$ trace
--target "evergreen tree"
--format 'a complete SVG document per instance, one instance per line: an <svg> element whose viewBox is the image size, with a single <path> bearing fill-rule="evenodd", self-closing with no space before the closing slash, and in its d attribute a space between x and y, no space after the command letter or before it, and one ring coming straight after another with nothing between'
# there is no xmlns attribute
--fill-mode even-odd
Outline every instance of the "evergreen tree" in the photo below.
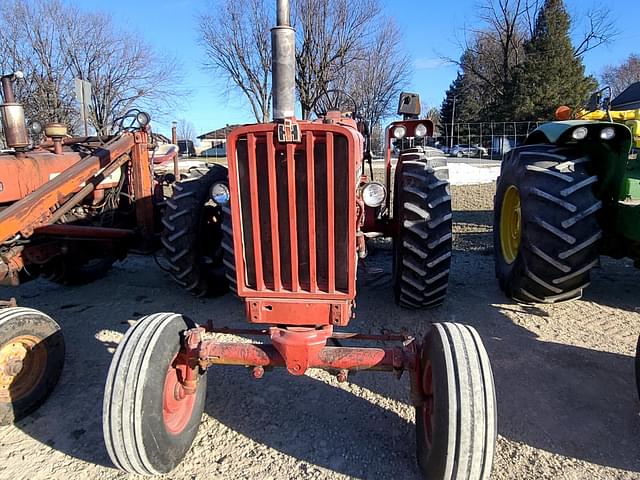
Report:
<svg viewBox="0 0 640 480"><path fill-rule="evenodd" d="M597 86L593 77L585 76L584 66L581 57L574 57L574 49L569 36L570 18L562 0L546 0L538 13L532 37L525 44L525 61L516 69L513 86L513 105L512 110L516 120L550 120L556 108L561 105L568 105L574 108L583 104L589 93Z"/></svg>
<svg viewBox="0 0 640 480"><path fill-rule="evenodd" d="M457 78L453 81L448 89L440 110L440 121L444 124L450 126L454 112L454 101L455 103L455 123L470 122L478 122L480 117L480 112L482 104L476 90L469 80L468 74L458 73Z"/></svg>

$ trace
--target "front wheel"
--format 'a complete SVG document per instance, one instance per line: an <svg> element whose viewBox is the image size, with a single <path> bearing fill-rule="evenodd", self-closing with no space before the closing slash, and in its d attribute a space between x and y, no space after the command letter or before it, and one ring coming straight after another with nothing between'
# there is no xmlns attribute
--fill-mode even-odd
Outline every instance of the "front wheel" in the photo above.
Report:
<svg viewBox="0 0 640 480"><path fill-rule="evenodd" d="M8 425L24 417L38 408L52 392L60 377L63 368L65 355L65 344L59 325L52 319L40 311L28 308L14 307L0 310L0 425Z"/></svg>
<svg viewBox="0 0 640 480"><path fill-rule="evenodd" d="M170 472L179 464L188 451L197 433L204 407L206 391L206 372L200 374L195 394L186 394L182 388L182 383L187 367L182 347L183 333L196 325L192 321L178 314L170 313L159 313L142 318L127 333L114 354L106 382L103 406L103 428L105 443L110 457L115 465L126 472L143 475L157 475Z"/></svg>
<svg viewBox="0 0 640 480"><path fill-rule="evenodd" d="M433 325L431 331L426 335L420 354L419 383L413 386L420 400L416 406L416 424L417 460L425 479L485 480L490 478L497 435L497 420L495 390L492 372L487 353L477 332L471 327L458 324L444 323Z"/></svg>

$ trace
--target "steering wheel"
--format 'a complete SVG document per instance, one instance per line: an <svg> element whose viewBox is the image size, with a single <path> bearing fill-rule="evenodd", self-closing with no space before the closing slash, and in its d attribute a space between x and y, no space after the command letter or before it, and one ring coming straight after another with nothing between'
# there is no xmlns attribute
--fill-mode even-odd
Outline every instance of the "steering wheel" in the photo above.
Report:
<svg viewBox="0 0 640 480"><path fill-rule="evenodd" d="M351 118L357 118L358 114L358 105L355 99L349 94L343 90L337 89L323 89L323 93L317 98L314 108L315 113L319 116L326 115L327 111L336 110L342 111L340 107L344 107L346 103L350 103L353 105L353 109L351 113Z"/></svg>

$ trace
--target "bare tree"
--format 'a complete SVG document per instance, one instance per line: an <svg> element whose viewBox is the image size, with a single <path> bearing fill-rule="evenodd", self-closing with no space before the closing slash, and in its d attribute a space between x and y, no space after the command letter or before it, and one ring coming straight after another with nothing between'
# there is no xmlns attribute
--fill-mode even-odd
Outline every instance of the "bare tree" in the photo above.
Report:
<svg viewBox="0 0 640 480"><path fill-rule="evenodd" d="M60 30L54 27L59 21L65 21L60 14L61 4L55 1L51 2L40 1L30 2L23 0L8 0L0 4L0 49L3 53L3 63L0 67L3 72L22 70L25 75L25 81L16 84L16 97L24 103L27 118L48 122L64 122L73 130L77 123L76 109L73 103L73 84L68 82L69 68L63 54L58 48L61 42Z"/></svg>
<svg viewBox="0 0 640 480"><path fill-rule="evenodd" d="M374 36L373 41L366 46L362 58L354 61L345 71L346 76L349 80L350 94L354 98L361 117L368 122L370 126L378 124L382 119L395 113L400 92L407 86L411 75L411 62L404 49L401 32L393 19L388 19Z"/></svg>
<svg viewBox="0 0 640 480"><path fill-rule="evenodd" d="M0 51L4 52L2 70L23 69L27 80L18 91L28 116L45 122L60 121L71 126L72 130L78 126L77 106L74 96L74 76L90 81L93 86L88 120L100 135L110 133L113 120L134 105L149 109L154 117L167 112L179 95L186 93L179 88L181 79L176 61L156 55L150 47L137 37L116 28L111 17L105 14L83 12L74 5L55 0L8 0L0 4Z"/></svg>
<svg viewBox="0 0 640 480"><path fill-rule="evenodd" d="M574 49L574 57L581 57L587 52L606 44L610 44L615 38L619 36L619 32L616 27L616 23L609 8L602 6L588 10L584 16L584 20L580 22L575 22L575 28L581 29L581 33L577 34L578 42Z"/></svg>
<svg viewBox="0 0 640 480"><path fill-rule="evenodd" d="M268 122L270 115L271 87L270 76L271 64L270 29L273 17L267 7L266 0L221 0L210 4L209 10L216 13L202 15L199 27L201 38L208 60L205 67L227 79L227 93L233 88L239 89L248 100L257 122Z"/></svg>
<svg viewBox="0 0 640 480"><path fill-rule="evenodd" d="M626 61L617 66L609 65L604 68L601 77L602 83L611 87L613 96L616 96L633 83L640 81L640 55L633 54L628 57Z"/></svg>
<svg viewBox="0 0 640 480"><path fill-rule="evenodd" d="M298 35L298 42L296 59L297 65L297 73L296 80L303 118L309 118L321 96L325 95L330 85L338 83L343 79L350 65L365 58L366 45L375 31L375 22L381 18L379 0L300 0L295 3L295 15L294 22Z"/></svg>
<svg viewBox="0 0 640 480"><path fill-rule="evenodd" d="M188 140L195 141L196 139L195 128L192 122L188 121L185 119L179 119L177 127L177 140Z"/></svg>

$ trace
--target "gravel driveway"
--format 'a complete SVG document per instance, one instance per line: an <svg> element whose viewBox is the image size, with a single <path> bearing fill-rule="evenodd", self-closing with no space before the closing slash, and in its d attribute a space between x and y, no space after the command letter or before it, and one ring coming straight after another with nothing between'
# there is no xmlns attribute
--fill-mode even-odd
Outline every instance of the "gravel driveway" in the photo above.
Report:
<svg viewBox="0 0 640 480"><path fill-rule="evenodd" d="M493 185L453 187L455 215L454 258L449 296L443 307L428 312L407 312L394 307L391 291L391 245L378 242L359 274L358 314L348 330L375 333L389 330L423 334L433 320L467 322L478 329L491 356L497 388L500 434L493 475L495 479L640 479L640 407L635 389L632 354L640 325L640 273L629 262L604 259L585 298L567 305L528 307L511 303L499 291L493 273L491 225ZM326 373L314 371L301 378L293 378L281 371L268 372L262 380L254 380L246 369L235 367L220 367L210 370L206 408L199 434L187 458L167 479L305 479L310 478L419 479L414 457L415 435L407 376L398 381L390 374L360 373L350 376L351 383L340 384ZM74 290L39 280L14 289L0 288L0 298L17 297L19 304L41 309L56 319L63 327L68 347L66 369L54 394L38 412L14 426L0 428L0 479L126 478L111 466L102 441L101 413L104 382L114 348L131 322L142 315L160 311L180 311L200 321L213 320L216 325L245 326L242 306L231 296L206 301L186 296L149 258L133 256L115 267L105 279Z"/></svg>

